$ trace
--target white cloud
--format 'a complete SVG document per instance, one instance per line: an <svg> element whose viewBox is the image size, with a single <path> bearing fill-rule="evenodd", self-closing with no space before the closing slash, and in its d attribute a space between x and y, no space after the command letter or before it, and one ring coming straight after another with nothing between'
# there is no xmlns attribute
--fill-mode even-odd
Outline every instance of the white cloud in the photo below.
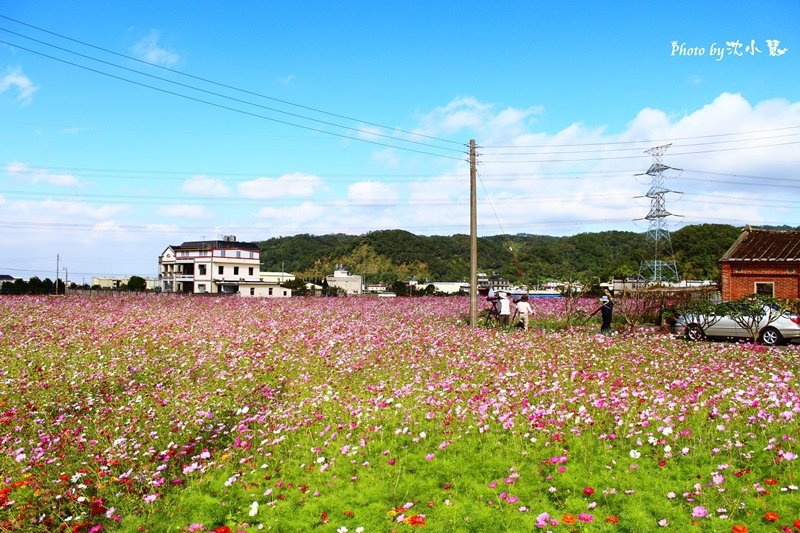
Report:
<svg viewBox="0 0 800 533"><path fill-rule="evenodd" d="M95 232L101 233L116 232L122 232L122 229L118 223L114 221L108 220L110 221L105 221L95 224L92 229Z"/></svg>
<svg viewBox="0 0 800 533"><path fill-rule="evenodd" d="M81 184L73 174L59 173L52 173L46 170L33 168L24 163L18 162L12 162L6 165L5 170L6 174L12 177L31 184L43 183L52 185L69 186L75 186Z"/></svg>
<svg viewBox="0 0 800 533"><path fill-rule="evenodd" d="M183 191L200 196L215 197L225 197L230 196L231 192L230 188L221 180L203 175L198 175L190 178L185 181L182 186Z"/></svg>
<svg viewBox="0 0 800 533"><path fill-rule="evenodd" d="M300 173L290 173L274 179L264 177L240 183L238 187L239 193L246 198L255 199L273 199L289 197L306 198L314 196L322 186L322 181L317 176Z"/></svg>
<svg viewBox="0 0 800 533"><path fill-rule="evenodd" d="M146 36L141 39L133 46L132 50L135 56L140 59L157 65L169 67L176 65L180 60L180 56L177 54L159 46L160 33L155 30L151 30Z"/></svg>
<svg viewBox="0 0 800 533"><path fill-rule="evenodd" d="M419 126L416 132L428 135L451 135L467 129L477 132L482 141L500 137L508 137L524 133L527 129L527 124L538 114L542 113L542 107L536 106L525 109L505 108L498 112L493 104L483 103L473 97L460 97L447 104L419 117Z"/></svg>
<svg viewBox="0 0 800 533"><path fill-rule="evenodd" d="M176 225L164 224L147 224L146 229L151 232L162 233L175 233L179 231L180 227Z"/></svg>
<svg viewBox="0 0 800 533"><path fill-rule="evenodd" d="M304 202L296 206L284 207L263 207L258 211L256 216L272 226L274 226L276 234L286 231L303 231L302 228L309 224L314 224L326 214L324 209L312 202Z"/></svg>
<svg viewBox="0 0 800 533"><path fill-rule="evenodd" d="M375 151L372 155L372 160L381 166L387 168L397 168L400 164L401 158L397 150L392 148L386 148L386 149Z"/></svg>
<svg viewBox="0 0 800 533"><path fill-rule="evenodd" d="M206 218L210 216L204 206L191 204L177 204L160 207L157 211L157 214L161 216L177 217L182 218L194 218L192 219Z"/></svg>
<svg viewBox="0 0 800 533"><path fill-rule="evenodd" d="M400 195L399 185L383 183L376 181L363 181L351 184L348 188L347 197L348 200L355 203L377 203L392 204L396 202Z"/></svg>
<svg viewBox="0 0 800 533"><path fill-rule="evenodd" d="M742 95L724 93L703 107L682 113L650 107L640 111L622 132L610 133L603 128L588 129L578 122L552 134L538 131L534 121L537 109L503 109L468 98L457 99L419 119L427 132L436 129L428 124L441 125L441 131L470 126L479 131L478 200L479 233L488 234L525 232L560 235L615 229L647 231L650 200L643 197L651 185L652 176L634 176L646 172L653 160L644 150L672 141L672 145L664 154L663 163L674 168L663 173L665 187L685 194L665 194L666 210L684 218L667 217L668 227L709 222L736 224L800 224L798 216L785 192L800 187L795 171L800 165L799 137L800 103L777 99L750 104ZM468 171L461 162L454 173L418 180L409 185L408 206L400 201L395 212L403 227L418 226L422 232L446 232L456 224L468 231Z"/></svg>
<svg viewBox="0 0 800 533"><path fill-rule="evenodd" d="M34 94L39 88L23 73L21 69L17 68L8 68L5 73L0 79L0 95L13 88L17 90L17 101L23 104L29 104Z"/></svg>

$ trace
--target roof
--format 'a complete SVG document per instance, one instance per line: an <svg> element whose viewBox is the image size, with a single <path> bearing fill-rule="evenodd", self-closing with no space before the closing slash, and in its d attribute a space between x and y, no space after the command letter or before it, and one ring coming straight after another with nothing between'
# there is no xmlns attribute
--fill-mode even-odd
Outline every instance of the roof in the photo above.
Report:
<svg viewBox="0 0 800 533"><path fill-rule="evenodd" d="M15 279L13 276L5 274L0 274L0 281L14 281Z"/></svg>
<svg viewBox="0 0 800 533"><path fill-rule="evenodd" d="M184 242L179 246L171 245L170 247L174 250L198 250L221 249L229 249L248 250L259 251L257 243L239 241L219 240L214 240L212 241L188 241Z"/></svg>
<svg viewBox="0 0 800 533"><path fill-rule="evenodd" d="M720 262L733 261L758 261L762 262L773 261L800 261L800 231L786 231L754 229L746 225L741 234L722 257Z"/></svg>

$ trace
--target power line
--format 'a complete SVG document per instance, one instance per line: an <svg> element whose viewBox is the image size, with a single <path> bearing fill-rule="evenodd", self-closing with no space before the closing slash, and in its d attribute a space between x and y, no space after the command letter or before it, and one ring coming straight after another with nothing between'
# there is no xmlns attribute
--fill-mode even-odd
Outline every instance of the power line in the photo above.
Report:
<svg viewBox="0 0 800 533"><path fill-rule="evenodd" d="M106 76L133 84L189 100L226 110L306 130L380 146L437 157L456 160L463 160L464 158L450 156L374 141L317 128L302 125L217 103L136 81L72 62L20 46L0 39L0 43L22 49L41 56ZM370 134L370 132L361 132ZM401 139L394 139L400 141Z"/></svg>
<svg viewBox="0 0 800 533"><path fill-rule="evenodd" d="M639 147L627 147L625 148L610 148L588 149L582 148L581 150L555 151L519 152L482 152L486 155L496 156L551 155L597 153L636 152L642 151ZM714 141L698 143L687 143L674 146L678 147L691 147L717 145L774 139L798 136L800 132L791 133L771 136L740 139L735 139L723 141ZM543 148L551 148L556 146L552 145L550 146L543 146ZM576 145L575 148L581 147L583 145Z"/></svg>
<svg viewBox="0 0 800 533"><path fill-rule="evenodd" d="M645 157L640 155L620 155L622 156L599 157L577 158L551 159L517 160L497 160L485 161L486 163L501 164L540 163L555 163L616 160L629 159L639 159ZM732 151L768 148L791 145L800 144L800 141L790 141L792 142L777 143L755 146L751 146L724 148L707 150L687 151L679 152L672 155L692 155L723 152Z"/></svg>
<svg viewBox="0 0 800 533"><path fill-rule="evenodd" d="M225 183L232 182L237 183L262 178L269 174L281 174L273 172L254 173L232 172L224 170L202 170L192 171L149 169L120 169L85 167L72 167L31 164L25 164L25 168L8 168L18 162L7 162L3 166L9 173L37 177L41 172L79 174L81 178L91 178L129 180L185 181L194 177L202 177ZM526 177L532 180L599 179L607 180L614 178L627 179L637 171L631 169L615 170L546 171L526 172L481 172L483 182L514 181ZM680 174L671 179L678 180L704 181L731 184L756 185L748 182L727 180L715 180L693 176L690 174L705 174L717 176L725 176L766 181L762 186L773 187L785 187L775 182L800 183L799 178L782 178L774 176L754 175L706 171L687 168L682 168ZM350 182L354 179L407 183L409 178L424 179L420 174L392 173L355 174L326 174L320 177L326 181L335 181ZM456 175L436 176L437 183L464 183L465 177Z"/></svg>
<svg viewBox="0 0 800 533"><path fill-rule="evenodd" d="M541 148L564 147L596 146L615 145L664 143L668 142L673 143L686 140L702 139L728 136L747 135L757 133L769 133L788 130L800 130L800 125L758 130L752 130L740 132L732 132L694 136L656 139L621 141L613 141L585 143L548 144L536 145L480 145L485 149L501 148L505 149L514 148ZM641 148L631 148L638 151Z"/></svg>
<svg viewBox="0 0 800 533"><path fill-rule="evenodd" d="M313 118L298 114L273 108L197 87L119 65L32 38L0 27L1 30L68 53L106 65L168 83L200 92L206 94L253 106L258 108L325 125L382 138L438 149L463 153L463 149L459 150L435 146L428 143L403 139L388 135L374 132L367 132L362 129ZM110 76L125 81L139 84L128 79L116 76L44 54L26 48L18 47L35 53L95 72ZM155 87L145 84L140 84L146 87L155 89ZM170 94L176 94L169 91ZM206 101L198 100L207 103Z"/></svg>
<svg viewBox="0 0 800 533"><path fill-rule="evenodd" d="M51 35L126 59L186 77L192 79L261 98L333 117L377 127L404 134L458 145L463 147L465 143L396 128L343 115L269 96L222 83L206 78L179 71L171 68L146 61L66 36L1 14L0 17ZM24 38L36 41L37 40L17 33ZM46 43L42 43L51 46L56 46Z"/></svg>

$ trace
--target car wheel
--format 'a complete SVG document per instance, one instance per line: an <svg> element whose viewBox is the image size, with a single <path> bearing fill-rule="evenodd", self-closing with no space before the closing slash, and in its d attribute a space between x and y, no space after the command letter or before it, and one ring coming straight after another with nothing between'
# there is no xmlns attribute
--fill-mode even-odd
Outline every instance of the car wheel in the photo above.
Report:
<svg viewBox="0 0 800 533"><path fill-rule="evenodd" d="M762 331L761 336L761 340L764 344L772 346L780 344L782 340L782 336L780 332L776 329L772 327L768 327Z"/></svg>
<svg viewBox="0 0 800 533"><path fill-rule="evenodd" d="M703 340L705 336L702 329L698 324L692 324L687 327L686 332L686 338L691 341L696 341Z"/></svg>

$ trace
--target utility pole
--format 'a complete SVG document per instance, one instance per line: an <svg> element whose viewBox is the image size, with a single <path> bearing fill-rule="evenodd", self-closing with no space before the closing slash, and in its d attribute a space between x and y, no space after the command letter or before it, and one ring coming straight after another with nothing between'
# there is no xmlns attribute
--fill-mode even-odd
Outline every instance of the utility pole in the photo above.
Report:
<svg viewBox="0 0 800 533"><path fill-rule="evenodd" d="M59 262L60 258L58 253L57 255L56 273L55 280L55 294L58 295L58 283L59 271L60 265L59 267Z"/></svg>
<svg viewBox="0 0 800 533"><path fill-rule="evenodd" d="M477 174L476 163L476 147L475 140L471 139L469 145L470 171L470 326L474 329L477 325L477 294L477 228L477 193L476 178Z"/></svg>

